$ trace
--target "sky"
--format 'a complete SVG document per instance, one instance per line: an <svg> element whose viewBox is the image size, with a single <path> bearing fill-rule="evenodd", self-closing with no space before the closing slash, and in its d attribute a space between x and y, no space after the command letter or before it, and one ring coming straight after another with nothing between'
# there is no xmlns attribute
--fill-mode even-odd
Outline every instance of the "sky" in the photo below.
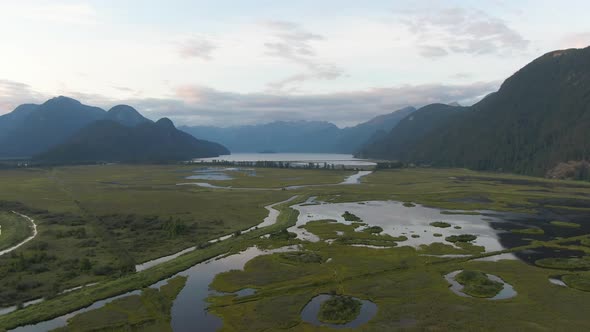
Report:
<svg viewBox="0 0 590 332"><path fill-rule="evenodd" d="M150 119L169 117L178 125L202 125L227 126L262 123L278 120L306 120L329 121L339 126L349 126L407 106L419 107L434 102L472 104L499 87L503 80L534 59L552 50L590 46L590 2L572 0L565 2L538 0L441 1L329 0L224 0L206 1L174 0L71 0L0 0L0 114L9 112L21 103L40 103L54 96L65 95L104 109L123 103L133 106Z"/></svg>

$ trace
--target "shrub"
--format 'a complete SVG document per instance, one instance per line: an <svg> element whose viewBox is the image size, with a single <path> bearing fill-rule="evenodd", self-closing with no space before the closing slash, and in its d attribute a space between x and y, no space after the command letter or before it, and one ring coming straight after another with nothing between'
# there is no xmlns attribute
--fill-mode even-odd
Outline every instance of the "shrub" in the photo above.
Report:
<svg viewBox="0 0 590 332"><path fill-rule="evenodd" d="M452 225L446 222L440 221L436 221L429 224L432 225L430 226L441 228L447 228L451 226Z"/></svg>
<svg viewBox="0 0 590 332"><path fill-rule="evenodd" d="M340 324L344 324L353 320L357 317L360 312L362 304L359 300L349 296L336 295L321 304L318 316L319 320L326 323Z"/></svg>

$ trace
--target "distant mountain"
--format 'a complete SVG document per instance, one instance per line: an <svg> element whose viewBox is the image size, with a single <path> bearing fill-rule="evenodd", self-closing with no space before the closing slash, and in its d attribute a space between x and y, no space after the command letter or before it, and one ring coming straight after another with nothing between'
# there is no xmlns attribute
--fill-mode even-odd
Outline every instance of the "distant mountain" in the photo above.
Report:
<svg viewBox="0 0 590 332"><path fill-rule="evenodd" d="M342 129L338 137L335 147L335 151L341 152L352 153L357 151L366 144L368 144L376 138L381 136L385 133L390 131L404 118L416 111L415 107L407 107L388 114L380 115L366 122L357 125L353 127L349 127Z"/></svg>
<svg viewBox="0 0 590 332"><path fill-rule="evenodd" d="M12 129L17 127L21 125L28 116L39 107L39 105L33 104L23 104L16 108L10 113L0 116L0 139L8 135Z"/></svg>
<svg viewBox="0 0 590 332"><path fill-rule="evenodd" d="M46 163L72 163L95 162L149 162L187 160L194 158L213 157L230 153L227 149L219 144L196 139L190 135L175 128L174 124L168 118L163 118L154 123L150 121L140 121L137 125L129 126L110 120L103 120L97 121L83 128L63 143L56 146L45 152L35 156L35 160ZM126 118L125 123L137 123Z"/></svg>
<svg viewBox="0 0 590 332"><path fill-rule="evenodd" d="M225 145L233 152L251 152L264 151L287 152L318 152L351 153L359 149L369 139L379 131L389 131L402 119L416 109L409 107L398 111L376 117L366 122L353 127L340 129L332 123L315 121L277 121L260 125L240 126L224 128L203 126L187 127L180 128L196 137L219 142Z"/></svg>
<svg viewBox="0 0 590 332"><path fill-rule="evenodd" d="M107 112L100 108L84 105L78 101L67 97L60 96L49 100L41 105L25 104L18 107L12 112L0 117L0 158L28 158L34 155L36 160L57 163L68 162L115 161L162 161L188 159L199 157L211 157L230 153L226 148L216 143L196 139L188 134L176 129L170 120L162 119L156 123L144 117L132 107L127 105L117 105Z"/></svg>
<svg viewBox="0 0 590 332"><path fill-rule="evenodd" d="M63 141L81 128L105 116L105 111L99 108L85 105L73 99L61 96L51 99L40 105L24 105L20 106L12 112L2 117L12 119L7 122L0 138L0 157L27 157L41 152Z"/></svg>
<svg viewBox="0 0 590 332"><path fill-rule="evenodd" d="M573 49L551 52L540 57L520 70L504 82L498 92L491 94L478 103L452 115L442 113L443 121L434 119L440 114L425 114L425 121L433 124L429 129L410 133L409 122L404 120L385 138L361 151L359 155L371 157L384 157L411 162L431 164L437 166L463 167L488 170L503 170L536 175L543 175L550 169L563 162L589 160L590 156L590 47L583 49ZM396 146L403 143L396 142L402 130L407 130L411 139L401 148ZM419 110L413 116L421 115Z"/></svg>
<svg viewBox="0 0 590 332"><path fill-rule="evenodd" d="M465 108L460 106L454 106L443 104L431 104L419 109L402 120L387 134L376 137L369 141L366 145L356 156L370 158L407 160L415 147L429 134L434 130L447 125L453 121Z"/></svg>

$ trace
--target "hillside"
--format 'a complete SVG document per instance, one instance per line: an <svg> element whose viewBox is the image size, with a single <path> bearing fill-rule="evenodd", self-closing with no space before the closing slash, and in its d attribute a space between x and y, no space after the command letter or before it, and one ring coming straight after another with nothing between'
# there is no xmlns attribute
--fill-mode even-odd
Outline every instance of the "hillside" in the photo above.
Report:
<svg viewBox="0 0 590 332"><path fill-rule="evenodd" d="M169 119L163 118L154 123L150 121L141 123L136 126L127 126L111 120L103 120L95 122L84 128L63 143L35 157L36 161L47 163L117 162L144 162L186 160L194 158L213 157L230 152L219 144L196 139L190 135L175 128L173 124Z"/></svg>
<svg viewBox="0 0 590 332"><path fill-rule="evenodd" d="M464 167L487 170L503 170L528 174L541 175L561 162L573 160L586 160L590 151L590 48L550 52L542 56L526 66L505 81L499 90L457 115L450 121L436 121L434 113L430 116L434 126L425 132L416 132L409 143L402 149L389 149L395 144L396 132L404 131L409 122L403 121L385 138L358 153L367 157L383 157L411 162L431 164L437 166Z"/></svg>
<svg viewBox="0 0 590 332"><path fill-rule="evenodd" d="M444 104L431 104L419 109L399 122L396 127L384 136L375 138L369 141L366 145L357 155L364 158L390 159L407 160L415 146L420 143L423 138L434 130L447 125L452 121L456 119L465 108L460 106L452 106Z"/></svg>

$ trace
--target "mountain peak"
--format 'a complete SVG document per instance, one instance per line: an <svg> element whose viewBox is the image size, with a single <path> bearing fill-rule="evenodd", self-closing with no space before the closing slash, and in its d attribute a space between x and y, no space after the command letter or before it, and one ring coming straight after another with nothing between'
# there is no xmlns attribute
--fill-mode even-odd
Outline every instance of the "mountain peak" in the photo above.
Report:
<svg viewBox="0 0 590 332"><path fill-rule="evenodd" d="M123 104L119 104L111 108L108 112L111 113L130 113L139 114L139 113L136 109L131 106Z"/></svg>
<svg viewBox="0 0 590 332"><path fill-rule="evenodd" d="M172 121L168 118L164 117L164 118L159 119L156 123L157 126L163 128L171 129L175 129L175 127Z"/></svg>
<svg viewBox="0 0 590 332"><path fill-rule="evenodd" d="M107 113L107 118L115 121L121 124L128 126L135 126L142 123L151 122L151 121L144 117L134 108L128 105L117 105L110 109Z"/></svg>
<svg viewBox="0 0 590 332"><path fill-rule="evenodd" d="M82 103L81 102L75 99L61 95L50 99L46 101L43 105L62 104L78 105Z"/></svg>

